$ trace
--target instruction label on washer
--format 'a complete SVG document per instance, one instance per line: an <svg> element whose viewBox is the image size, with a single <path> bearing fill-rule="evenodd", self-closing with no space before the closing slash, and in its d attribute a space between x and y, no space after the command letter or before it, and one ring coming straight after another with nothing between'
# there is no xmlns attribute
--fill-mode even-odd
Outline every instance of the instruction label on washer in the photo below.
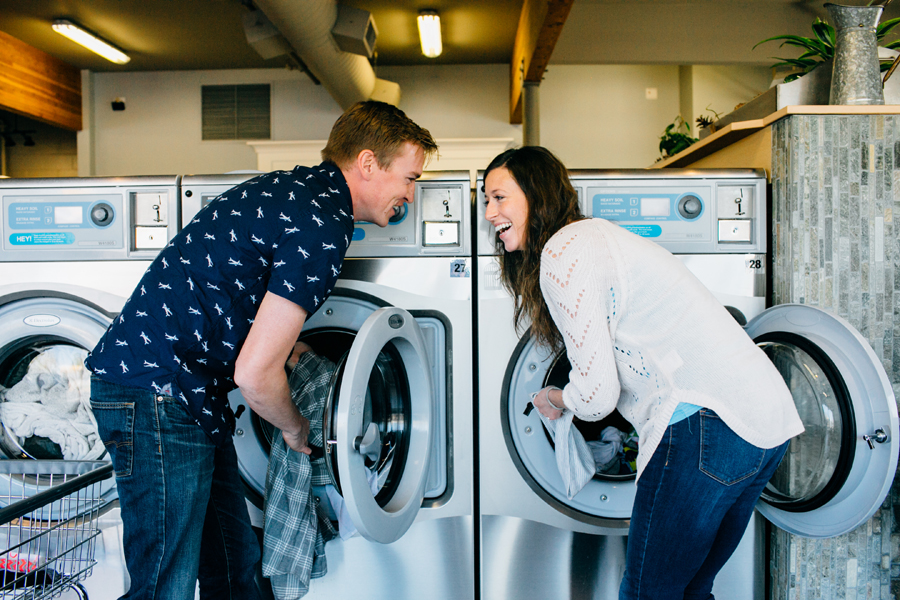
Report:
<svg viewBox="0 0 900 600"><path fill-rule="evenodd" d="M468 259L459 259L451 261L450 277L462 277L466 278L470 277L470 272Z"/></svg>

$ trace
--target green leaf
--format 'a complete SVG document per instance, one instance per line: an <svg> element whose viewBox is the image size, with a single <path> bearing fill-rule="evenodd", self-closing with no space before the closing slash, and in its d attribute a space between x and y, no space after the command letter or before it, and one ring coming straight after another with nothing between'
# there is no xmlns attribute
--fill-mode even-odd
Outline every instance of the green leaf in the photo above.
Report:
<svg viewBox="0 0 900 600"><path fill-rule="evenodd" d="M818 39L824 46L826 48L830 49L830 54L833 55L833 50L835 43L835 31L833 27L827 23L817 20L812 23L812 28Z"/></svg>
<svg viewBox="0 0 900 600"><path fill-rule="evenodd" d="M900 17L892 19L883 22L879 24L876 30L876 37L879 41L885 36L899 24L900 24Z"/></svg>
<svg viewBox="0 0 900 600"><path fill-rule="evenodd" d="M775 57L779 60L783 61L783 62L773 66L790 66L797 67L805 69L811 66L816 66L822 61L813 61L787 58Z"/></svg>

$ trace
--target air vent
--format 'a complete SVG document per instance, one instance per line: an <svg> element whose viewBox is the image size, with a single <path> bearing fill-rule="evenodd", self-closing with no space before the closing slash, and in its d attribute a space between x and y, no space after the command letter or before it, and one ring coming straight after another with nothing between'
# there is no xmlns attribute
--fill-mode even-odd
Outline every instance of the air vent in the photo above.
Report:
<svg viewBox="0 0 900 600"><path fill-rule="evenodd" d="M270 87L267 83L259 85L224 85L202 86L202 140L248 140L271 139L270 126Z"/></svg>

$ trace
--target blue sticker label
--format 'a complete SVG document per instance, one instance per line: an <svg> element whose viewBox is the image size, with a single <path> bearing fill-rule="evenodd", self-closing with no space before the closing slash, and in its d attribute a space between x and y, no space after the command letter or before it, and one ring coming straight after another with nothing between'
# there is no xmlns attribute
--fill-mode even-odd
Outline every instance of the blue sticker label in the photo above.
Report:
<svg viewBox="0 0 900 600"><path fill-rule="evenodd" d="M465 259L459 259L451 261L451 271L450 276L458 278L461 277L466 278L470 277L470 273L468 261Z"/></svg>
<svg viewBox="0 0 900 600"><path fill-rule="evenodd" d="M21 246L58 245L69 245L74 243L75 237L72 233L60 232L33 232L35 233L12 234L9 238L11 244Z"/></svg>
<svg viewBox="0 0 900 600"><path fill-rule="evenodd" d="M359 241L364 239L366 235L365 229L359 227L355 227L353 233L352 237L352 241Z"/></svg>
<svg viewBox="0 0 900 600"><path fill-rule="evenodd" d="M661 227L657 225L639 225L626 224L622 225L622 228L627 230L642 237L651 238L659 237L661 235L662 231Z"/></svg>

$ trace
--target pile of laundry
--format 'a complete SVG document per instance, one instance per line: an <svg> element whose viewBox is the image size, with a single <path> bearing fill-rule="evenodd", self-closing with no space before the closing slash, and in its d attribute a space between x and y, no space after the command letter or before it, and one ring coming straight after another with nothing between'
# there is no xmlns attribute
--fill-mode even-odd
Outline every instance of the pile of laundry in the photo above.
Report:
<svg viewBox="0 0 900 600"><path fill-rule="evenodd" d="M94 460L100 458L105 452L90 405L90 372L82 365L88 351L68 345L56 345L39 350L28 366L26 374L19 382L8 388L0 388L0 421L23 451L35 458L62 458L68 460Z"/></svg>
<svg viewBox="0 0 900 600"><path fill-rule="evenodd" d="M638 448L638 436L633 429L628 433L611 426L602 429L600 440L585 441L592 454L597 474L614 475L626 475L635 473Z"/></svg>

